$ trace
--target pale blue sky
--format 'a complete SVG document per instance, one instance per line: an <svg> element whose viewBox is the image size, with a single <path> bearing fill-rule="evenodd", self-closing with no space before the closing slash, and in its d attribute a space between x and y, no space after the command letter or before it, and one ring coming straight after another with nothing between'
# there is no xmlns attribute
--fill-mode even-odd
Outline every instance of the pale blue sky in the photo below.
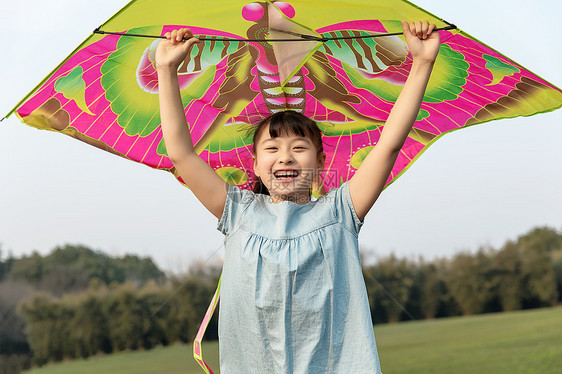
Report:
<svg viewBox="0 0 562 374"><path fill-rule="evenodd" d="M170 175L114 156L66 136L30 128L13 116L0 123L0 242L3 248L19 255L36 250L43 254L63 243L80 243L115 254L129 253L152 256L161 267L176 271L185 270L191 261L205 259L218 249L215 259L222 255L222 236L216 229L216 220ZM381 257L393 252L400 256L447 256L464 249L474 250L480 245L498 245L540 224L562 229L562 146L562 110L532 117L498 121L461 130L444 137L430 147L412 167L383 194L367 217L360 238L361 247ZM0 62L0 115L4 115L100 24L127 2L116 0L66 0L40 1L30 0L0 4L0 40L3 52ZM562 87L562 57L559 27L562 4L557 1L520 1L477 0L463 2L422 0L415 3L469 33L557 86Z"/></svg>

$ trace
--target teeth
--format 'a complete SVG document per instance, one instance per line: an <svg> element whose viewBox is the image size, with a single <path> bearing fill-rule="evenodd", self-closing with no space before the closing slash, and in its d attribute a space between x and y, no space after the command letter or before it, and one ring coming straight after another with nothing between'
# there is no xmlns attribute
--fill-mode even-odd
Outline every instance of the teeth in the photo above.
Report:
<svg viewBox="0 0 562 374"><path fill-rule="evenodd" d="M296 171L280 171L282 172L278 172L274 173L275 177L279 178L296 177L298 176L298 172Z"/></svg>

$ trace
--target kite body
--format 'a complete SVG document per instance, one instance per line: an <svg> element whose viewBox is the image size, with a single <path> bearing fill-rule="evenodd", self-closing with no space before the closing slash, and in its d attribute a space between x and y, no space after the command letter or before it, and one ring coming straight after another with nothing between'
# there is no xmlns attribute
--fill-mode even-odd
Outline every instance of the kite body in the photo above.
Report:
<svg viewBox="0 0 562 374"><path fill-rule="evenodd" d="M265 39L284 35L282 30L324 38L376 35L401 30L400 19L426 19L440 26L445 22L404 1L373 4L360 1L326 2L320 10L310 1L270 2L220 1L215 9L191 9L189 14L151 0L136 0L100 28L106 30L161 35L179 27L189 27L195 35L203 35L207 39L194 47L178 70L183 103L196 150L227 182L249 189L254 179L249 129L262 119L280 110L296 110L316 120L323 132L327 157L323 183L317 192L322 193L349 179L378 140L387 117L408 75L412 62L405 43L399 36L357 39L330 40L323 43L313 40L287 43L227 41L223 38ZM161 132L158 101L158 83L154 56L159 40L113 35L93 35L58 67L16 112L28 125L65 133L95 146L155 168L176 172L167 155ZM495 119L527 115L552 110L562 105L562 94L560 90L459 30L440 31L442 44L418 117L387 182L391 183L434 141L446 132ZM183 23L161 22L182 19Z"/></svg>

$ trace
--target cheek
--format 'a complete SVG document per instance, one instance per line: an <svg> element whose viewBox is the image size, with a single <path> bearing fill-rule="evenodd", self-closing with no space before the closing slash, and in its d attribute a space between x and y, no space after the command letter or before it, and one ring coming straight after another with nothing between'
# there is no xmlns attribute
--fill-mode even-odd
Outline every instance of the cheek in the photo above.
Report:
<svg viewBox="0 0 562 374"><path fill-rule="evenodd" d="M315 153L311 152L310 153L306 153L302 154L299 161L302 165L306 165L307 170L308 169L316 169L318 165L318 158L317 158Z"/></svg>
<svg viewBox="0 0 562 374"><path fill-rule="evenodd" d="M270 170L273 163L272 157L265 154L263 155L260 155L259 159L256 160L258 161L254 163L254 168L259 170L262 173L268 173Z"/></svg>

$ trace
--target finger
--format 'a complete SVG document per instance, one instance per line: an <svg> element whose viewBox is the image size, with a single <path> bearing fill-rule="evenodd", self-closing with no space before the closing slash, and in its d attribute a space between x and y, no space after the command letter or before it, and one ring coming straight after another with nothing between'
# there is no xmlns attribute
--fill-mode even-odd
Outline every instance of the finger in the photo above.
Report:
<svg viewBox="0 0 562 374"><path fill-rule="evenodd" d="M184 44L184 49L186 52L190 50L193 46L195 44L199 42L200 41L196 38L191 37L191 38L187 40Z"/></svg>
<svg viewBox="0 0 562 374"><path fill-rule="evenodd" d="M429 25L428 21L423 21L422 23L421 21L422 38L422 39L426 39L428 35L428 31Z"/></svg>
<svg viewBox="0 0 562 374"><path fill-rule="evenodd" d="M406 21L402 20L399 22L401 22L403 29L403 33L405 37L410 31L410 27L408 23Z"/></svg>
<svg viewBox="0 0 562 374"><path fill-rule="evenodd" d="M193 35L190 29L188 29L189 35L189 36L194 42L195 43L199 43L200 41L198 38Z"/></svg>
<svg viewBox="0 0 562 374"><path fill-rule="evenodd" d="M436 25L434 24L430 24L428 27L428 35L431 35L434 30L436 27Z"/></svg>
<svg viewBox="0 0 562 374"><path fill-rule="evenodd" d="M418 21L415 21L415 35L419 38L423 37L422 36L422 30L421 23L418 19Z"/></svg>
<svg viewBox="0 0 562 374"><path fill-rule="evenodd" d="M170 40L171 36L171 33L170 32L166 32L164 35L164 37L168 40Z"/></svg>
<svg viewBox="0 0 562 374"><path fill-rule="evenodd" d="M171 32L171 36L170 40L172 44L176 44L176 37L177 39L178 30L174 30Z"/></svg>
<svg viewBox="0 0 562 374"><path fill-rule="evenodd" d="M182 41L183 37L185 33L185 29L179 29L176 35L176 41L178 42Z"/></svg>
<svg viewBox="0 0 562 374"><path fill-rule="evenodd" d="M410 36L415 35L415 26L413 22L404 22L404 26L405 26L404 30L404 34L405 36L408 35Z"/></svg>
<svg viewBox="0 0 562 374"><path fill-rule="evenodd" d="M185 41L190 39L193 38L193 35L190 29L186 28L182 29L181 30L183 31L182 36L182 40L184 40Z"/></svg>

